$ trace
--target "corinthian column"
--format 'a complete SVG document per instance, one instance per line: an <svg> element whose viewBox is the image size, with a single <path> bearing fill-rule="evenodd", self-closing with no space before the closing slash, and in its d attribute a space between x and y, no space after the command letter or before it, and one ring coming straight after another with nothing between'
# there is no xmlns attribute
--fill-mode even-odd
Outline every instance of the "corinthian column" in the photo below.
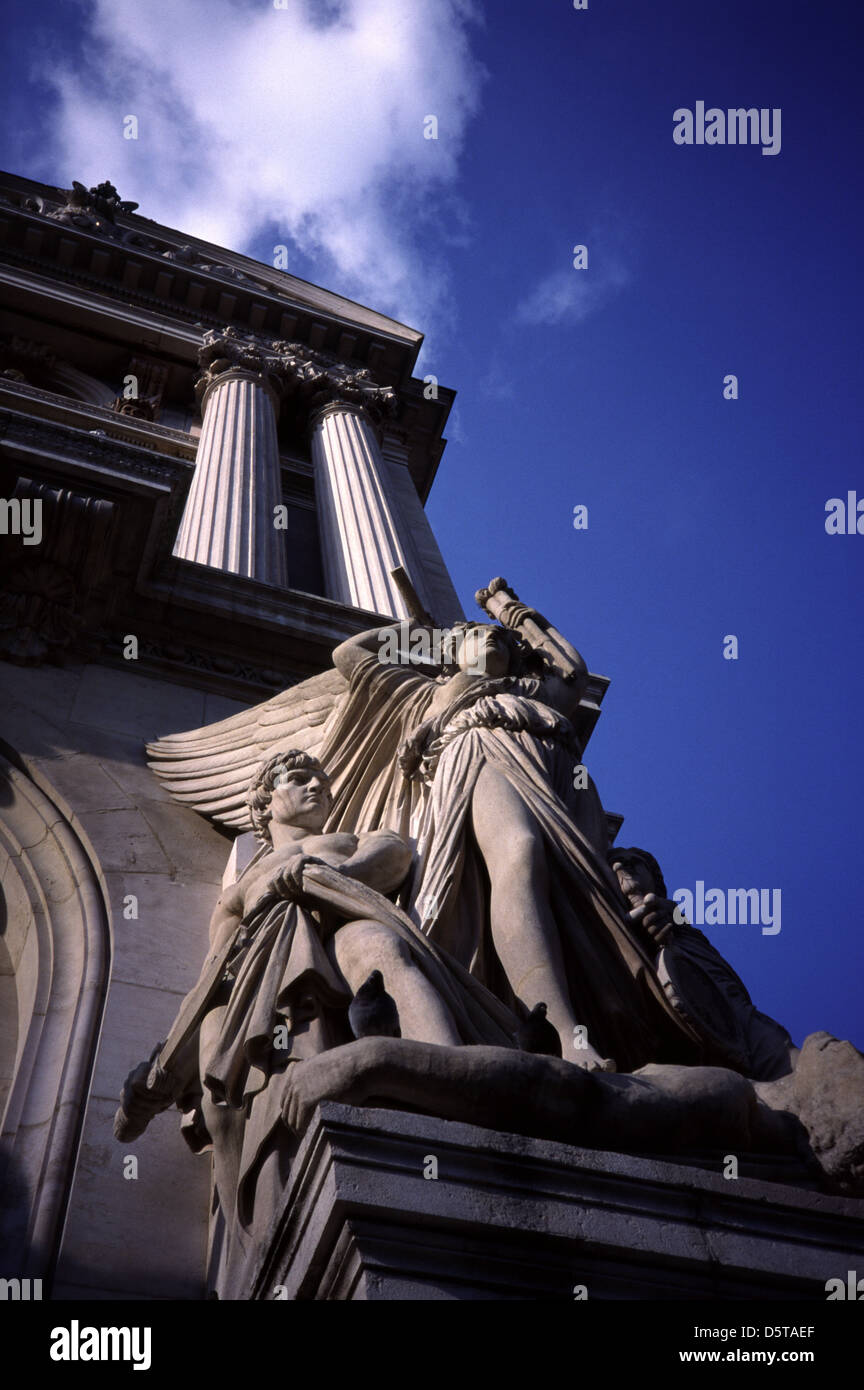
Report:
<svg viewBox="0 0 864 1390"><path fill-rule="evenodd" d="M364 405L336 398L319 407L311 418L311 445L315 476L322 552L328 595L347 604L402 619L409 616L406 606L389 572L399 565L412 572L399 538L397 516L386 488L386 473L376 432Z"/></svg>
<svg viewBox="0 0 864 1390"><path fill-rule="evenodd" d="M285 533L274 526L274 507L281 502L280 462L276 431L276 400L263 357L229 333L207 333L200 360L207 370L197 386L204 420L196 457L195 472L173 552L175 556L286 588Z"/></svg>

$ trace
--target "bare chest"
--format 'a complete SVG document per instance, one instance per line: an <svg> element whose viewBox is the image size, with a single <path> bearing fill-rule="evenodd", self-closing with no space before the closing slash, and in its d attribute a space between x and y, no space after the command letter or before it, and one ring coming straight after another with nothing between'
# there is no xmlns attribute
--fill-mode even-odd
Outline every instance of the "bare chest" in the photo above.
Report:
<svg viewBox="0 0 864 1390"><path fill-rule="evenodd" d="M265 893L270 882L282 870L288 868L301 856L312 856L338 868L356 853L357 839L353 834L332 833L324 835L309 835L267 855L241 885L244 913L248 912Z"/></svg>

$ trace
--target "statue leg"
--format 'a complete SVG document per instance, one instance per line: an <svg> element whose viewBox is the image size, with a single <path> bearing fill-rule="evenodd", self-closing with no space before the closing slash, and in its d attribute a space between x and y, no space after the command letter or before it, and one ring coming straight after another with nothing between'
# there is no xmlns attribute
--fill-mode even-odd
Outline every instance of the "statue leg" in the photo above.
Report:
<svg viewBox="0 0 864 1390"><path fill-rule="evenodd" d="M484 859L491 883L491 929L495 948L514 992L529 1009L542 1000L547 1006L547 1016L560 1035L564 1059L592 1070L603 1066L603 1060L593 1047L575 1046L575 1028L580 1022L574 1015L567 985L560 937L549 899L548 869L542 835L517 791L504 775L487 765L479 774L472 798L472 824L477 844Z"/></svg>
<svg viewBox="0 0 864 1390"><path fill-rule="evenodd" d="M363 919L346 924L335 933L329 948L351 991L355 994L374 968L381 970L386 988L397 1004L402 1037L424 1042L458 1046L462 1041L449 1010L416 962L408 945L388 927L376 921Z"/></svg>

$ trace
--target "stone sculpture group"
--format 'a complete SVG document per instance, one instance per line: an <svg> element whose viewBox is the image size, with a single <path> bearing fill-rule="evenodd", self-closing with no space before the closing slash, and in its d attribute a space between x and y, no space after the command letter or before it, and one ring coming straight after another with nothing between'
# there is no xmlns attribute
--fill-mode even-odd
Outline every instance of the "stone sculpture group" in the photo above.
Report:
<svg viewBox="0 0 864 1390"><path fill-rule="evenodd" d="M785 1029L755 1008L744 984L701 932L676 920L657 861L646 850L613 848L606 814L591 778L573 776L583 764L589 672L580 653L498 578L476 596L488 621L463 625L444 665L380 659L413 630L405 622L352 637L333 652L333 669L215 726L162 739L150 747L151 765L174 796L224 824L255 832L258 849L215 906L210 953L165 1042L127 1078L114 1130L126 1143L141 1134L152 1115L177 1104L192 1148L212 1150L221 1248L219 1296L231 1297L279 1208L298 1139L321 1100L406 1108L501 1130L613 1150L690 1155L720 1150L797 1155L833 1190L864 1193L864 1059L850 1044L817 1032L796 1048Z"/></svg>

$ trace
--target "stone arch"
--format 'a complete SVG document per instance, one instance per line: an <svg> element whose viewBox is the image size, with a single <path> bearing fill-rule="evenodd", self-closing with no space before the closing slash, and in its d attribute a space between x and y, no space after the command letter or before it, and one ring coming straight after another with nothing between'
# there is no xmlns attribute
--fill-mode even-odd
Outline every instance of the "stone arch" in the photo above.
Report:
<svg viewBox="0 0 864 1390"><path fill-rule="evenodd" d="M98 870L72 826L44 788L0 754L0 852L5 960L13 982L17 1025L0 1038L0 1072L10 1080L3 1110L2 1159L5 1180L0 1232L7 1277L51 1277L69 1197L106 992L110 961L110 918ZM12 995L13 986L7 974L4 993Z"/></svg>

